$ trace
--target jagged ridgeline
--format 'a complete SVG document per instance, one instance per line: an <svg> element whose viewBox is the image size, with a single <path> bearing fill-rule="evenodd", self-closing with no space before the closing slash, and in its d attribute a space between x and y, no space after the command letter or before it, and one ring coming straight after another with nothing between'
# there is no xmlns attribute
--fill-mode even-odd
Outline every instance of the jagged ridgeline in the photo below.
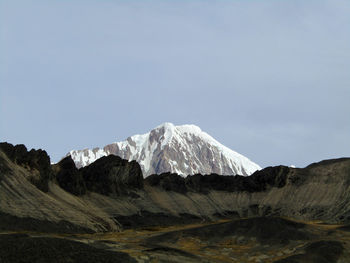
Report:
<svg viewBox="0 0 350 263"><path fill-rule="evenodd" d="M350 176L350 159L346 158L324 161L301 169L282 166L270 167L257 171L250 176L223 176L215 174L205 175L196 174L185 178L174 173L165 173L158 175L152 175L144 179L140 165L135 161L130 162L113 155L103 157L88 166L78 169L69 155L55 165L50 165L50 159L44 150L27 150L24 145L13 145L6 143L0 143L0 209L2 218L8 218L0 224L16 219L20 221L25 219L62 224L62 231L112 231L128 227L194 222L206 220L211 221L223 218L261 216L280 216L305 220L321 220L331 223L350 223L350 200L349 196ZM31 228L30 224L23 224L22 228ZM40 223L31 225L40 229ZM20 229L22 224L16 224Z"/></svg>
<svg viewBox="0 0 350 263"><path fill-rule="evenodd" d="M25 146L0 143L0 262L153 262L232 262L265 262L348 262L350 233L350 158L321 161L301 169L283 166L269 167L255 172L250 176L223 176L218 174L183 176L173 173L154 174L144 178L139 162L126 160L114 155L104 156L92 163L78 169L70 155L52 166L45 150L27 150Z"/></svg>

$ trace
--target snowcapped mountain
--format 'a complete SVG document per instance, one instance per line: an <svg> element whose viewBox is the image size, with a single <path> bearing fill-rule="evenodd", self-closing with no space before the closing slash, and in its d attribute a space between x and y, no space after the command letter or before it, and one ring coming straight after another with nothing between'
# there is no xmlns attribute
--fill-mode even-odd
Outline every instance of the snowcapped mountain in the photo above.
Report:
<svg viewBox="0 0 350 263"><path fill-rule="evenodd" d="M165 172L175 172L182 175L190 175L199 173L204 174L216 173L226 175L249 175L261 168L244 156L224 146L217 141L198 127L194 125L188 125L176 126L171 123L164 123L147 133L142 135L135 135L128 138L124 141L112 143L102 148L87 149L81 150L72 150L66 155L70 155L78 168L85 166L104 156L112 154L119 156L124 159L135 160L140 164L145 178L152 174L159 174Z"/></svg>

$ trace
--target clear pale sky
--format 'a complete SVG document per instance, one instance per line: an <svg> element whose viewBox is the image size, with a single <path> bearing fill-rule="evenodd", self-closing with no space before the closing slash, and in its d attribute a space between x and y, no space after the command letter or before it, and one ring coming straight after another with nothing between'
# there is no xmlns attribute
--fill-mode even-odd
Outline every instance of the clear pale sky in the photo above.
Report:
<svg viewBox="0 0 350 263"><path fill-rule="evenodd" d="M252 1L188 1L42 0L0 0L0 140L16 144L23 143L29 148L44 148L56 162L70 150L99 146L124 139L131 135L144 133L164 122L178 124L196 124L223 144L244 155L262 166L285 164L300 167L322 159L350 156L350 0Z"/></svg>

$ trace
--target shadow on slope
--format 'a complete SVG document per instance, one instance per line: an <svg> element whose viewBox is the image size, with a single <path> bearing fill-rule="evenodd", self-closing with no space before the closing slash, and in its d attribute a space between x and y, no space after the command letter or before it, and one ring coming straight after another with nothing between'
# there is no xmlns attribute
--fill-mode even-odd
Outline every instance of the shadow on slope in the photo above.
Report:
<svg viewBox="0 0 350 263"><path fill-rule="evenodd" d="M257 241L263 244L287 244L291 241L296 240L309 240L314 236L308 232L305 224L295 222L281 218L273 217L256 217L258 218L253 218L237 220L195 228L171 232L150 238L146 242L151 244L168 243L175 243L181 238L192 237L213 242L221 241L221 240L235 236L242 236L246 238L256 238Z"/></svg>
<svg viewBox="0 0 350 263"><path fill-rule="evenodd" d="M30 231L48 233L95 233L91 229L87 229L73 224L70 222L62 220L63 221L56 222L45 220L41 220L33 218L27 217L23 217L23 218L4 213L0 212L0 231Z"/></svg>
<svg viewBox="0 0 350 263"><path fill-rule="evenodd" d="M1 250L0 257L0 262L8 263L41 262L49 262L53 263L64 262L69 262L73 263L77 262L96 263L120 262L124 263L133 262L137 262L126 253L116 252L100 249L78 242L60 238L42 237L29 237L28 235L20 234L0 234L0 246Z"/></svg>
<svg viewBox="0 0 350 263"><path fill-rule="evenodd" d="M338 259L341 255L344 249L342 243L338 241L318 241L311 244L305 248L305 254L294 255L287 258L280 260L274 262L278 263L334 263L338 262Z"/></svg>

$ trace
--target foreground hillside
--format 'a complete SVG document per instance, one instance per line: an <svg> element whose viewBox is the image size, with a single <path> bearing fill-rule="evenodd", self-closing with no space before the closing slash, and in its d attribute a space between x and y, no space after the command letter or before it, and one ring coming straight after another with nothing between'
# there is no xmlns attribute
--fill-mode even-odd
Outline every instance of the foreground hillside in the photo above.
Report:
<svg viewBox="0 0 350 263"><path fill-rule="evenodd" d="M56 257L52 262L79 262L73 254L76 249L82 258L89 258L91 244L98 254L108 250L124 253L119 262L146 262L152 260L163 262L204 262L274 262L348 262L350 239L347 226L350 222L350 158L323 161L301 169L280 166L265 168L248 177L241 176L197 175L184 178L176 174L151 175L144 180L141 168L136 161L129 162L113 155L101 158L86 167L77 169L69 156L53 166L44 150L28 150L23 146L0 143L0 243L10 247L1 251L0 262L17 262L12 258L16 253L21 260L19 249L22 245L32 252L34 258L19 262L40 262L35 251L48 249L44 244L55 244L63 250L67 258ZM106 252L106 256L90 262L117 262L114 255L110 255ZM62 252L58 249L46 252L53 255Z"/></svg>
<svg viewBox="0 0 350 263"><path fill-rule="evenodd" d="M276 262L280 263L303 262L325 263L350 262L350 233L347 228L342 228L336 225L329 225L299 222L273 217L256 217L256 218L229 220L217 222L165 227L150 227L126 230L122 232L110 232L95 234L59 234L31 232L11 233L0 233L0 262L9 262L13 263L26 262L89 262L93 263L112 262L220 262Z"/></svg>

